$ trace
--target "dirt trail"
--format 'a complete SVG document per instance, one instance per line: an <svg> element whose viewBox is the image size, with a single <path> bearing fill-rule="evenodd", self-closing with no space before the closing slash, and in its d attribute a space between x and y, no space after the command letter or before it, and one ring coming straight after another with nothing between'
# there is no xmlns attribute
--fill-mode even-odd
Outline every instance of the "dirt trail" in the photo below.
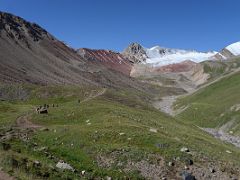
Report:
<svg viewBox="0 0 240 180"><path fill-rule="evenodd" d="M43 127L44 126L37 125L33 123L30 121L31 115L32 114L26 114L28 115L23 115L17 118L15 124L11 126L11 128L3 133L1 137L0 136L0 141L10 140L10 139L14 137L15 138L26 138L26 134L28 134L29 130L35 130Z"/></svg>
<svg viewBox="0 0 240 180"><path fill-rule="evenodd" d="M18 129L22 130L23 129L28 129L35 130L43 127L43 126L35 124L32 122L31 121L31 113L30 113L23 115L17 118L16 121L15 126L13 126L13 130L1 138L2 139L9 139L7 138L16 135L17 132L14 132ZM103 95L106 91L107 89L105 88L100 91L94 94L95 93L90 93L90 95L82 101L81 102L81 103L89 101L99 96ZM15 180L15 178L11 176L4 172L0 169L0 180ZM19 134L18 135L19 137Z"/></svg>
<svg viewBox="0 0 240 180"><path fill-rule="evenodd" d="M31 118L31 114L26 114L28 115L24 115L17 118L16 123L16 127L22 129L38 129L43 127L43 126L35 124L30 120ZM81 103L89 101L99 96L103 95L106 91L107 89L105 88L100 91L94 94L92 93L86 98L82 101L81 102Z"/></svg>
<svg viewBox="0 0 240 180"><path fill-rule="evenodd" d="M15 125L13 126L11 131L7 132L6 133L4 136L2 136L0 140L4 140L11 139L13 137L18 137L16 138L22 137L22 138L24 137L26 133L22 132L21 131L23 129L37 129L42 127L42 126L34 124L30 121L30 119L31 115L29 114L25 115L23 115L17 118ZM10 176L10 175L4 172L0 169L0 180L15 180L15 178ZM20 132L19 130L20 129Z"/></svg>
<svg viewBox="0 0 240 180"><path fill-rule="evenodd" d="M89 96L80 102L81 103L89 101L102 95L106 92L107 89L105 88L103 89L95 94L94 94L91 92Z"/></svg>
<svg viewBox="0 0 240 180"><path fill-rule="evenodd" d="M30 121L31 115L24 115L19 117L18 117L16 121L16 126L17 128L26 129L38 129L43 127L39 125L37 125L35 124Z"/></svg>
<svg viewBox="0 0 240 180"><path fill-rule="evenodd" d="M6 173L1 170L0 171L0 180L16 180L14 179L16 178L12 177Z"/></svg>

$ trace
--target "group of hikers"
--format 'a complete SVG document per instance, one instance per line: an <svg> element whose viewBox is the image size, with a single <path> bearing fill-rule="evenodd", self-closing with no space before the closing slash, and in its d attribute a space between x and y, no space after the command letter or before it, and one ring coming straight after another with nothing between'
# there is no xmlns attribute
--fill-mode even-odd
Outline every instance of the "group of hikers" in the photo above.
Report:
<svg viewBox="0 0 240 180"><path fill-rule="evenodd" d="M40 105L40 106L36 108L36 113L39 114L48 114L48 110L50 106L47 104L42 105L44 106ZM53 104L51 105L54 109L54 107L58 107L58 104ZM82 101L78 100L78 104L79 103Z"/></svg>
<svg viewBox="0 0 240 180"><path fill-rule="evenodd" d="M49 106L48 104L44 104L43 106L41 105L38 107L36 109L37 114L48 114L48 110ZM53 104L52 103L52 107L58 107L58 105L56 104L57 105Z"/></svg>

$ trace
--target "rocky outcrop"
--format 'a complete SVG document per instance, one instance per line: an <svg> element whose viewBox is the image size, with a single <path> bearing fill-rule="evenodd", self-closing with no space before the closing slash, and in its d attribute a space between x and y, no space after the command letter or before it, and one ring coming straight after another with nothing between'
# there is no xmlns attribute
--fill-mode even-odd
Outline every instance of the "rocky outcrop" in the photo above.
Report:
<svg viewBox="0 0 240 180"><path fill-rule="evenodd" d="M235 57L235 55L228 50L224 48L225 49L223 49L218 53L214 56L213 57L212 59L217 60L225 60L230 59Z"/></svg>
<svg viewBox="0 0 240 180"><path fill-rule="evenodd" d="M74 172L75 171L73 167L69 164L64 162L65 161L60 160L56 165L57 168L64 170L69 170Z"/></svg>
<svg viewBox="0 0 240 180"><path fill-rule="evenodd" d="M136 78L140 78L145 82L146 82L163 87L165 86L168 87L179 88L184 90L185 91L190 92L197 88L199 86L205 83L206 83L209 78L209 74L204 71L204 67L202 64L189 61L185 61L185 62L173 64L165 66L158 67L151 66L148 64L134 64L134 65L131 72L131 76Z"/></svg>
<svg viewBox="0 0 240 180"><path fill-rule="evenodd" d="M147 57L146 52L142 46L140 44L136 43L132 43L122 52L123 56L128 58L129 59L134 63L140 63L145 62Z"/></svg>
<svg viewBox="0 0 240 180"><path fill-rule="evenodd" d="M22 42L29 48L30 48L30 44L29 40L31 40L37 42L44 39L45 38L49 38L54 39L54 37L50 35L47 31L39 26L35 23L32 23L28 22L21 18L17 16L14 16L11 14L0 12L0 28L1 36L3 32L7 34L6 35L17 43Z"/></svg>

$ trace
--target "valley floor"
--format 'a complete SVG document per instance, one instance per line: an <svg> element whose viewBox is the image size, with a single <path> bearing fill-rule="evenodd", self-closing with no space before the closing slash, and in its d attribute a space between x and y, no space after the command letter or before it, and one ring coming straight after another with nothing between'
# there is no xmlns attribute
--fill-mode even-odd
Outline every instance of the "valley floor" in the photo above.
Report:
<svg viewBox="0 0 240 180"><path fill-rule="evenodd" d="M161 178L174 179L181 179L185 176L201 179L231 179L239 177L239 163L236 159L240 154L238 149L227 144L223 144L194 126L179 122L142 102L142 95L125 91L119 92L109 89L99 88L91 89L75 87L29 87L23 87L31 91L26 101L0 101L1 123L0 135L1 139L0 158L0 166L4 172L8 172L11 176L21 179L105 179L157 179ZM34 108L45 103L50 106L48 114L35 114ZM56 166L60 163L63 167L67 167L70 169L61 169ZM226 153L226 149L231 151L231 154Z"/></svg>

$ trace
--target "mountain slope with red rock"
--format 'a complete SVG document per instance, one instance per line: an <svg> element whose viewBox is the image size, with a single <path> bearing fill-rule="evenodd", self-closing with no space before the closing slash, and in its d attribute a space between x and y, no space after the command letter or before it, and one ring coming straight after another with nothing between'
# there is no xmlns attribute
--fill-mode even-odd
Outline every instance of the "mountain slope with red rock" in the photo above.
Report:
<svg viewBox="0 0 240 180"><path fill-rule="evenodd" d="M187 72L189 71L196 66L197 63L196 63L192 61L188 60L189 61L184 61L180 63L177 63L164 66L158 67L155 68L155 71L160 72L164 72L162 73L169 72L175 72L173 73L182 72Z"/></svg>
<svg viewBox="0 0 240 180"><path fill-rule="evenodd" d="M125 61L121 60L123 65L120 64L120 69L113 64L105 63L104 64L95 62L82 57L73 49L64 44L38 25L34 23L31 23L17 16L8 13L0 12L0 82L5 83L28 83L45 85L56 84L86 85L101 86L107 86L117 88L131 88L143 91L148 91L147 87L145 87L138 81L125 75L129 73L130 68L130 64L125 63ZM111 69L119 70L120 72L115 71ZM110 66L113 67L112 69L107 68ZM125 74L120 73L121 71Z"/></svg>
<svg viewBox="0 0 240 180"><path fill-rule="evenodd" d="M130 74L132 67L133 63L130 62L128 58L125 58L122 54L108 50L98 50L83 48L82 48L77 51L80 56L90 61L95 62L101 63L103 65L108 68L122 73L128 76L130 76Z"/></svg>

